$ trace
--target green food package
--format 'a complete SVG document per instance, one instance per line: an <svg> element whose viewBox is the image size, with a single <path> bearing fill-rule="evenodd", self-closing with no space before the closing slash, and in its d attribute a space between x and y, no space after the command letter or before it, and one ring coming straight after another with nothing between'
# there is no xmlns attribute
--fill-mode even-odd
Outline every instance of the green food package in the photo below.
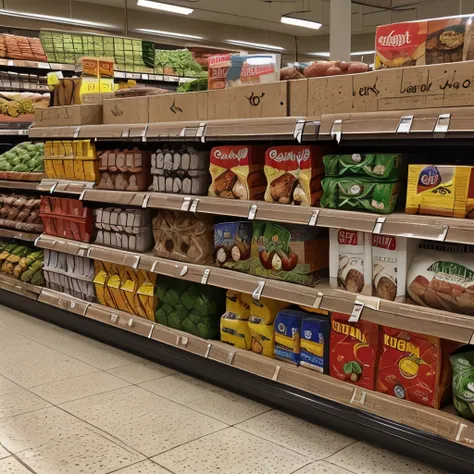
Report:
<svg viewBox="0 0 474 474"><path fill-rule="evenodd" d="M159 277L155 289L155 295L158 300L158 307L155 313L155 322L176 329L185 331L191 334L207 339L219 339L220 316L225 312L225 290L185 281L168 277Z"/></svg>
<svg viewBox="0 0 474 474"><path fill-rule="evenodd" d="M326 176L330 177L341 176L365 176L379 180L396 180L401 176L402 172L401 168L402 162L401 155L397 154L363 154L356 153L344 155L327 155L322 158L324 163Z"/></svg>
<svg viewBox="0 0 474 474"><path fill-rule="evenodd" d="M454 405L456 409L463 418L470 419L474 419L474 346L467 346L450 356L450 360L453 373L453 393Z"/></svg>
<svg viewBox="0 0 474 474"><path fill-rule="evenodd" d="M388 214L393 212L399 192L400 186L398 182L382 182L366 177L349 176L351 177L325 178L322 181L323 195L320 202L320 206L324 208L351 210L361 210L383 214Z"/></svg>

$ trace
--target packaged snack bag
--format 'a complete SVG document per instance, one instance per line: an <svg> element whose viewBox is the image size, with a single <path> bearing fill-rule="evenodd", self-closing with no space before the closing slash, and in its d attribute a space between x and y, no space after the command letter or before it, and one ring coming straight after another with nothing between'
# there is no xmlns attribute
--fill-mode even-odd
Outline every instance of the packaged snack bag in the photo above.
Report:
<svg viewBox="0 0 474 474"><path fill-rule="evenodd" d="M376 368L379 356L379 325L365 321L360 321L357 323L348 323L350 315L333 312L331 316L330 359L330 376L343 380L369 390L374 390L376 381Z"/></svg>
<svg viewBox="0 0 474 474"><path fill-rule="evenodd" d="M211 150L210 161L210 171L212 182L209 188L209 196L216 196L229 199L256 200L262 200L266 187L266 179L263 167L265 163L265 148L262 146L244 145L216 146Z"/></svg>
<svg viewBox="0 0 474 474"><path fill-rule="evenodd" d="M252 315L248 321L248 327L250 331L251 339L251 350L256 353L261 354L267 357L274 358L275 356L274 349L275 351L275 332L273 324L265 324L265 321L261 318Z"/></svg>
<svg viewBox="0 0 474 474"><path fill-rule="evenodd" d="M330 283L332 287L338 287L350 292L371 295L372 289L371 240L371 235L366 233L342 229L330 229Z"/></svg>
<svg viewBox="0 0 474 474"><path fill-rule="evenodd" d="M261 319L263 323L269 325L273 323L278 312L289 307L291 303L276 300L269 298L262 297L258 301L252 298L251 297L250 310L250 315Z"/></svg>
<svg viewBox="0 0 474 474"><path fill-rule="evenodd" d="M439 409L448 393L451 382L451 373L448 358L450 350L455 348L456 344L436 337L418 334L394 328L382 327L382 350L378 366L377 383L377 391L388 394L420 404Z"/></svg>
<svg viewBox="0 0 474 474"><path fill-rule="evenodd" d="M330 320L328 316L313 315L304 317L302 321L301 334L301 344L300 364L313 370L323 373L328 373L329 363L329 344Z"/></svg>
<svg viewBox="0 0 474 474"><path fill-rule="evenodd" d="M474 345L463 347L450 356L450 360L453 373L453 390L454 406L459 414L463 417L469 419L474 419Z"/></svg>
<svg viewBox="0 0 474 474"><path fill-rule="evenodd" d="M409 238L373 234L371 237L372 243L371 249L372 257L372 279L373 295L386 300L404 302L406 298L406 279L409 266L418 248L418 240ZM371 234L366 234L369 238Z"/></svg>
<svg viewBox="0 0 474 474"><path fill-rule="evenodd" d="M365 176L379 180L397 180L401 174L401 155L397 154L374 154L354 153L349 155L325 155L323 158L326 176Z"/></svg>
<svg viewBox="0 0 474 474"><path fill-rule="evenodd" d="M322 194L321 180L324 175L324 167L322 162L323 148L312 146L278 146L267 149L265 160L265 173L267 180L267 188L265 194L265 201L272 203L289 204L308 206L317 205Z"/></svg>
<svg viewBox="0 0 474 474"><path fill-rule="evenodd" d="M248 321L246 320L239 319L237 314L231 312L227 312L221 317L220 324L220 337L221 341L230 344L234 347L247 350L251 349L252 340L249 328Z"/></svg>
<svg viewBox="0 0 474 474"><path fill-rule="evenodd" d="M225 222L214 225L214 251L216 263L224 267L240 270L239 265L250 258L252 238L252 222Z"/></svg>

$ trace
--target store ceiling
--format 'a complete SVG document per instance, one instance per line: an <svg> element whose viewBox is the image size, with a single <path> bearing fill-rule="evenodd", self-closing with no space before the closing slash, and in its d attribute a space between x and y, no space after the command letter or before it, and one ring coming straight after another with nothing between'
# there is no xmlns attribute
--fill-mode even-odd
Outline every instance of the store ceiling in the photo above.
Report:
<svg viewBox="0 0 474 474"><path fill-rule="evenodd" d="M187 18L195 20L207 21L299 36L308 36L325 35L329 34L330 15L330 0L175 0L161 0L172 4L194 8L194 12ZM376 25L394 22L414 20L420 18L444 16L470 12L474 11L474 0L360 0L352 2L352 34L361 34L374 32ZM285 25L280 22L280 17L286 14L300 11L306 12L293 15L306 19L321 22L324 26L318 31L304 28ZM75 0L82 2L99 4L117 8L124 8L126 1L129 10L153 11L137 6L137 0Z"/></svg>

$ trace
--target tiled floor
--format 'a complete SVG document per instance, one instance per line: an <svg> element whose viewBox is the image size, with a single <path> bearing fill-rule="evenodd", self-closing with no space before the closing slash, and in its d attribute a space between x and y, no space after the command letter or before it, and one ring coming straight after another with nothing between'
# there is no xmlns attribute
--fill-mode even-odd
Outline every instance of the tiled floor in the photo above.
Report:
<svg viewBox="0 0 474 474"><path fill-rule="evenodd" d="M127 474L351 474L412 474L431 474L439 471L295 418L255 402L94 341L0 306L0 474L104 474L108 473Z"/></svg>

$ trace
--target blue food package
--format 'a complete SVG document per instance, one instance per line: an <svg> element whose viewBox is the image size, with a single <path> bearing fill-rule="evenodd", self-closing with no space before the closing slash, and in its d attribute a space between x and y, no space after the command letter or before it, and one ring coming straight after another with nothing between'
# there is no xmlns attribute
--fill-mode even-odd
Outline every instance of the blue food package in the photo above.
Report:
<svg viewBox="0 0 474 474"><path fill-rule="evenodd" d="M313 315L303 318L301 329L300 358L300 364L304 366L322 373L328 373L329 369L329 344L330 320L328 316L320 315Z"/></svg>
<svg viewBox="0 0 474 474"><path fill-rule="evenodd" d="M214 225L214 238L215 258L218 265L231 268L239 262L250 258L252 235L252 222L238 221L236 222L231 222L219 223Z"/></svg>
<svg viewBox="0 0 474 474"><path fill-rule="evenodd" d="M295 310L282 310L277 314L274 325L275 325L275 345L274 352L276 358L286 360L294 364L298 365L300 360L300 336L302 320L307 313Z"/></svg>

